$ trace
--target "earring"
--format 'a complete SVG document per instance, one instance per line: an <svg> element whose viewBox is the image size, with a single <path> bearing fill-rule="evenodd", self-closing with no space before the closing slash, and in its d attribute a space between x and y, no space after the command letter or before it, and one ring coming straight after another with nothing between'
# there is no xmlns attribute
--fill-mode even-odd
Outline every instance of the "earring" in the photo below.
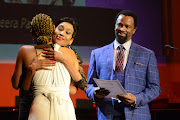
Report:
<svg viewBox="0 0 180 120"><path fill-rule="evenodd" d="M70 44L69 46L68 44L68 48L71 49L72 49Z"/></svg>

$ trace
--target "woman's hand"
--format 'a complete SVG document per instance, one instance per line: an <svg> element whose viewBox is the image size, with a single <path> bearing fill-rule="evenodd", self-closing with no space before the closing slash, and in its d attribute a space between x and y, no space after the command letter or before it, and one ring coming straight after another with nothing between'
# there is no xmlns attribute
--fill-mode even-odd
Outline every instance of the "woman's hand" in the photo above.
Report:
<svg viewBox="0 0 180 120"><path fill-rule="evenodd" d="M64 63L67 59L68 58L64 55L63 54L62 52L48 49L44 48L45 52L44 50L43 54L46 54L42 56L45 57L49 59L49 60L53 60Z"/></svg>
<svg viewBox="0 0 180 120"><path fill-rule="evenodd" d="M56 62L51 60L47 59L38 60L38 58L39 58L41 54L39 54L39 55L35 57L32 61L32 62L29 67L29 68L31 71L35 71L41 69L50 70L52 70L46 67L50 66L55 66Z"/></svg>
<svg viewBox="0 0 180 120"><path fill-rule="evenodd" d="M32 80L34 75L36 71L42 69L47 70L51 70L51 69L46 67L51 66L55 66L55 63L57 62L48 59L44 59L40 60L38 59L41 55L41 53L33 59L31 64L29 66L27 70L26 71L25 77L23 81L23 90L27 90L28 91L30 87L31 81Z"/></svg>

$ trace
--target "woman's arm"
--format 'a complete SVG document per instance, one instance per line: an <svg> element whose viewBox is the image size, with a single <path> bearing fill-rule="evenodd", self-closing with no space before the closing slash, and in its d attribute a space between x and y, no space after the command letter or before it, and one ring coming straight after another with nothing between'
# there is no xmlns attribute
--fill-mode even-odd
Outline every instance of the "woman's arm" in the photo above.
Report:
<svg viewBox="0 0 180 120"><path fill-rule="evenodd" d="M81 74L82 78L80 81L75 83L76 86L82 90L86 90L88 86L87 80L84 69L83 69L82 65L83 61L82 60L75 50L71 49L75 52L79 65L79 73Z"/></svg>
<svg viewBox="0 0 180 120"><path fill-rule="evenodd" d="M76 86L82 90L86 90L88 86L87 79L85 73L85 72L82 66L80 64L79 69L79 73L81 74L82 78L80 81L76 82L75 83Z"/></svg>
<svg viewBox="0 0 180 120"><path fill-rule="evenodd" d="M72 93L77 92L77 88L79 88L83 90L86 90L87 86L88 86L84 70L82 67L82 62L78 61L79 59L76 58L80 58L74 51L67 48L62 49L63 53L61 52L59 52L51 50L45 50L47 51L43 53L46 54L44 57L49 58L49 59L58 61L63 63L66 68L70 74L72 78L72 80L75 82L71 83L70 90L71 92L71 87L73 91L74 89L75 91ZM68 52L69 57L70 56L72 57L70 58L63 54L66 53ZM65 53L63 50L65 50L66 49ZM76 90L75 89L76 87Z"/></svg>
<svg viewBox="0 0 180 120"><path fill-rule="evenodd" d="M26 71L26 73L23 84L23 90L29 90L31 84L31 80L32 80L34 75L36 71L41 69L48 70L52 70L46 67L51 66L55 66L55 63L57 62L48 59L44 59L40 60L39 59L41 55L41 52L38 56L34 56L36 57L32 60L32 62L29 66Z"/></svg>
<svg viewBox="0 0 180 120"><path fill-rule="evenodd" d="M88 86L87 80L86 77L84 70L82 66L82 63L81 65L79 61L79 73L81 74L82 78L80 81L76 82L75 83L72 79L70 86L70 93L73 95L77 93L78 88L80 88L82 90L86 90Z"/></svg>
<svg viewBox="0 0 180 120"><path fill-rule="evenodd" d="M74 81L72 80L71 79L70 88L70 94L73 95L77 93L78 88L76 86Z"/></svg>
<svg viewBox="0 0 180 120"><path fill-rule="evenodd" d="M53 60L63 63L66 68L74 81L77 82L81 80L82 78L81 74L79 72L79 67L77 59L75 55L74 51L71 50L67 48L63 48L61 49L62 51L63 52L51 50L45 49L46 51L42 53L46 55L43 55L43 56L51 60Z"/></svg>
<svg viewBox="0 0 180 120"><path fill-rule="evenodd" d="M72 61L68 59L70 58L64 57L64 60L62 62L70 74L74 82L77 82L81 80L82 78L81 74L79 72L79 67L78 62L76 57L75 56L73 60L75 60L73 62L75 63L70 62Z"/></svg>
<svg viewBox="0 0 180 120"><path fill-rule="evenodd" d="M31 83L32 80L37 68L38 58L39 55L35 57L32 61L32 62L28 67L26 71L26 72L23 82L23 90L28 91L30 87Z"/></svg>
<svg viewBox="0 0 180 120"><path fill-rule="evenodd" d="M49 66L53 66L55 65L55 61L47 60L49 59L42 60L38 60L38 57L41 55L36 56L35 50L33 46L22 46L19 51L17 57L15 68L11 79L12 85L14 89L18 89L20 87L19 84L20 79L22 79L22 83L24 91L25 90L29 90L29 89L31 82L32 79L34 75L36 70L40 69L44 69L49 70L49 69L45 67ZM22 75L22 70L27 71L23 73L23 77L21 77ZM33 58L34 56L34 60Z"/></svg>
<svg viewBox="0 0 180 120"><path fill-rule="evenodd" d="M14 89L18 89L19 87L19 81L22 74L22 70L23 60L23 55L24 47L21 47L18 53L15 66L13 74L11 78L12 85Z"/></svg>

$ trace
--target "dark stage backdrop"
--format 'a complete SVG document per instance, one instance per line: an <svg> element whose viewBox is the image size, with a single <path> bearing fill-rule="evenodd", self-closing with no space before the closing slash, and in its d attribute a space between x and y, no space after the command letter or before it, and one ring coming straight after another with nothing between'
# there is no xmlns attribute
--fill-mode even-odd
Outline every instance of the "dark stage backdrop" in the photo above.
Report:
<svg viewBox="0 0 180 120"><path fill-rule="evenodd" d="M55 23L59 18L68 16L75 18L79 24L79 31L77 36L73 44L78 51L80 51L79 55L80 54L84 60L88 65L90 53L92 49L111 43L114 39L114 19L117 13L122 9L128 9L133 11L137 14L138 18L138 28L135 34L132 39L135 42L154 51L157 57L158 63L166 63L165 57L162 53L162 42L161 11L161 0L153 0L149 1L139 0L56 0L53 2L55 0L36 0L28 1L24 0L20 2L16 0L2 0L0 3L0 31L1 39L0 37L0 57L0 63L5 63L1 61L8 60L15 61L18 50L22 45L27 44L33 44L32 39L30 32L30 27L29 23L33 16L40 12L48 14L52 17ZM5 53L1 51L5 49L8 47L14 52ZM38 1L37 4L33 2Z"/></svg>
<svg viewBox="0 0 180 120"><path fill-rule="evenodd" d="M79 28L78 34L73 44L73 45L84 46L102 46L108 44L112 42L114 38L114 29L115 17L120 10L108 9L103 8L75 7L52 6L47 5L43 5L21 4L6 4L2 5L1 3L0 8L0 37L1 35L0 43L3 44L33 44L31 35L30 30L30 22L33 16L34 16L39 13L44 13L49 15L53 18L53 22L55 23L59 20L57 19L68 16L73 18L78 22Z"/></svg>

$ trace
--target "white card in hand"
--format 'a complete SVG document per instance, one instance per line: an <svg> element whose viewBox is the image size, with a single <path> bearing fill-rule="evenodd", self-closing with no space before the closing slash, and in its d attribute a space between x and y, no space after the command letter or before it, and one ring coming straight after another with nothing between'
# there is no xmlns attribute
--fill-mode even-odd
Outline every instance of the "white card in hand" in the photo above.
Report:
<svg viewBox="0 0 180 120"><path fill-rule="evenodd" d="M98 86L98 87L107 89L107 91L108 89L110 93L105 97L112 98L110 97L116 98L116 96L122 94L122 95L127 94L123 87L119 82L118 80L102 80L94 78L93 78L95 82Z"/></svg>

